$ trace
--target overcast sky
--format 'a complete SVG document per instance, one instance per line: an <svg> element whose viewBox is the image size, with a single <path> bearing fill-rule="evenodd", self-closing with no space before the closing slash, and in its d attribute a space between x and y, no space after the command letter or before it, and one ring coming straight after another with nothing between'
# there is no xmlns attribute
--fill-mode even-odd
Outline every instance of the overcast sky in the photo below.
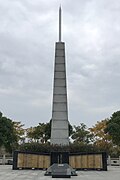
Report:
<svg viewBox="0 0 120 180"><path fill-rule="evenodd" d="M51 119L52 111L53 70L54 66L55 42L58 41L58 11L60 3L62 4L62 13L63 17L62 28L62 41L64 41L66 46L67 80L69 115L69 120L71 124L79 125L79 123L85 123L89 128L98 121L110 117L113 112L120 110L120 0L33 0L0 0L0 110L4 115L14 120L22 122L26 127L35 126L40 122L47 122Z"/></svg>

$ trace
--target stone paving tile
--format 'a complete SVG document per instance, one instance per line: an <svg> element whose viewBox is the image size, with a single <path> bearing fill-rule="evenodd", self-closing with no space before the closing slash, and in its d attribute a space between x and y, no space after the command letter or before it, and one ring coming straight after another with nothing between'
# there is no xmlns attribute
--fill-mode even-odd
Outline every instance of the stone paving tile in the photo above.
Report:
<svg viewBox="0 0 120 180"><path fill-rule="evenodd" d="M47 180L52 179L52 178L48 176L44 176L45 171L35 170L12 170L12 166L8 165L10 166L4 165L0 165L0 180ZM76 180L74 179L79 180L77 179L82 180L120 180L120 167L108 167L108 171L78 171L78 176L74 177L71 177L71 179ZM54 178L54 180L58 180L58 178ZM59 178L59 180L63 180L63 178Z"/></svg>

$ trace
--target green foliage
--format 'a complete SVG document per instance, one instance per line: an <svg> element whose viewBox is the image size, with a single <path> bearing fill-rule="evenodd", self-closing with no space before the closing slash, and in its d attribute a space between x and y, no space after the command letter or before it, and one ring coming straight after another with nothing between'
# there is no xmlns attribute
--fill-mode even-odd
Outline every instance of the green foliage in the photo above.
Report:
<svg viewBox="0 0 120 180"><path fill-rule="evenodd" d="M112 149L113 148L113 144L111 138L111 136L107 133L104 132L106 127L106 125L109 120L110 119L103 119L105 120L97 121L97 123L91 128L89 128L90 131L93 135L93 141L94 145L96 145L99 149L103 150L102 149L107 152L109 153Z"/></svg>
<svg viewBox="0 0 120 180"><path fill-rule="evenodd" d="M47 142L50 138L51 132L51 121L48 123L39 123L39 125L35 127L28 128L27 131L27 137L31 139L31 141L41 142L43 144Z"/></svg>
<svg viewBox="0 0 120 180"><path fill-rule="evenodd" d="M77 143L72 143L74 144L70 144L69 147L71 153L88 152L86 153L91 152L98 152L102 151L100 150L95 146L93 144L89 144Z"/></svg>
<svg viewBox="0 0 120 180"><path fill-rule="evenodd" d="M23 137L25 129L24 131L23 127L24 125L20 123L22 122L19 122L13 121L14 130L14 134L15 134L17 138L17 142L24 142L25 138L26 137Z"/></svg>
<svg viewBox="0 0 120 180"><path fill-rule="evenodd" d="M70 137L73 133L73 128L71 124L69 122L69 135Z"/></svg>
<svg viewBox="0 0 120 180"><path fill-rule="evenodd" d="M37 142L33 142L29 143L25 143L19 146L19 150L24 151L28 151L39 152L50 153L52 151L69 151L69 146L65 146L53 145L48 144L50 143L42 144L41 144Z"/></svg>
<svg viewBox="0 0 120 180"><path fill-rule="evenodd" d="M83 123L82 123L78 126L74 126L74 130L75 129L72 135L73 136L71 136L74 141L74 143L85 144L89 144L92 140L92 134L90 134L90 132L87 128L87 126Z"/></svg>
<svg viewBox="0 0 120 180"><path fill-rule="evenodd" d="M11 152L13 147L16 146L17 142L17 137L15 133L14 132L14 125L12 121L13 120L11 120L7 118L2 116L2 113L0 113L0 146L4 146L7 151Z"/></svg>
<svg viewBox="0 0 120 180"><path fill-rule="evenodd" d="M100 150L98 151L97 147L93 146L93 145L77 144L71 144L68 146L67 146L51 145L47 143L46 144L42 144L35 142L31 142L33 143L25 143L21 145L20 144L19 150L24 151L40 152L49 153L53 151L56 152L60 152L58 151L63 152L77 153L81 152L99 152Z"/></svg>
<svg viewBox="0 0 120 180"><path fill-rule="evenodd" d="M18 146L18 142L20 139L21 132L20 130L21 126L20 122L16 123L18 122L13 122L12 120L8 118L3 116L1 112L0 113L0 147L4 147L6 151L10 152L11 154L12 150L13 150L17 148Z"/></svg>
<svg viewBox="0 0 120 180"><path fill-rule="evenodd" d="M112 138L113 143L116 145L120 146L120 111L116 111L118 112L114 112L111 117L109 121L107 122L107 126L105 130L105 132L109 134Z"/></svg>

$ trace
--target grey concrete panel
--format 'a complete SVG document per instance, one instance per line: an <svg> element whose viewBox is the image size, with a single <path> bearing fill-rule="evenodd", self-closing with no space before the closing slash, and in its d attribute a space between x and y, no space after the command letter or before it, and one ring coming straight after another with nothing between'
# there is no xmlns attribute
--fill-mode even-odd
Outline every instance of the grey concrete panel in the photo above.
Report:
<svg viewBox="0 0 120 180"><path fill-rule="evenodd" d="M58 79L56 80L55 78L54 85L55 86L66 86L66 81L63 79Z"/></svg>
<svg viewBox="0 0 120 180"><path fill-rule="evenodd" d="M65 79L66 76L64 72L55 72L55 76L53 77L57 78L61 78Z"/></svg>
<svg viewBox="0 0 120 180"><path fill-rule="evenodd" d="M64 51L65 47L64 42L59 42L57 43L56 44L56 49L63 49Z"/></svg>
<svg viewBox="0 0 120 180"><path fill-rule="evenodd" d="M59 138L55 138L51 140L51 143L54 144L58 144L59 141L59 145L69 145L69 139L68 138L64 138L60 139L62 138L57 139Z"/></svg>
<svg viewBox="0 0 120 180"><path fill-rule="evenodd" d="M52 119L54 120L55 119L62 119L60 120L65 119L67 120L68 116L67 118L67 112L54 112L53 115Z"/></svg>
<svg viewBox="0 0 120 180"><path fill-rule="evenodd" d="M68 122L65 120L54 120L53 127L52 125L53 129L55 128L59 128L62 129L60 128L64 129L64 127L68 127ZM62 121L62 122L61 123L61 121Z"/></svg>
<svg viewBox="0 0 120 180"><path fill-rule="evenodd" d="M65 95L54 95L53 100L54 103L59 102L59 103L63 102L67 102L67 96Z"/></svg>
<svg viewBox="0 0 120 180"><path fill-rule="evenodd" d="M67 107L66 103L61 103L57 102L59 103L54 103L53 107L53 111L67 111Z"/></svg>
<svg viewBox="0 0 120 180"><path fill-rule="evenodd" d="M64 57L65 56L65 52L62 50L56 50L56 52L55 56Z"/></svg>
<svg viewBox="0 0 120 180"><path fill-rule="evenodd" d="M66 94L66 88L64 87L54 87L54 95L60 94L58 95L62 94Z"/></svg>
<svg viewBox="0 0 120 180"><path fill-rule="evenodd" d="M65 73L65 64L56 64L55 67L55 71L59 71L57 72L61 71L64 71Z"/></svg>
<svg viewBox="0 0 120 180"><path fill-rule="evenodd" d="M59 145L69 145L69 142L68 144L69 139L52 139L51 142L51 144L58 144L59 141ZM63 178L62 177L62 179L63 179Z"/></svg>
<svg viewBox="0 0 120 180"><path fill-rule="evenodd" d="M56 62L54 63L58 64L56 63L62 64L60 63L65 63L65 57L56 57Z"/></svg>
<svg viewBox="0 0 120 180"><path fill-rule="evenodd" d="M53 132L53 138L57 139L55 138L61 139L68 138L68 129L64 128L63 130L63 128L59 129L55 128Z"/></svg>

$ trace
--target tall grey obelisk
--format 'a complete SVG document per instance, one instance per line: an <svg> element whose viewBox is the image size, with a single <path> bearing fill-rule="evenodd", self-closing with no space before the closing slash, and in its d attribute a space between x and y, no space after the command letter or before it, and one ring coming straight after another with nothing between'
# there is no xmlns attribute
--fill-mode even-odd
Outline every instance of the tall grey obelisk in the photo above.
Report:
<svg viewBox="0 0 120 180"><path fill-rule="evenodd" d="M67 89L66 78L66 74L65 55L65 43L61 41L61 6L59 9L59 42L56 42L55 49L55 56L54 73L54 77L53 96L53 101L52 112L52 116L51 135L51 141L50 139L51 144L64 145L69 145L69 140L68 121L68 117L67 98Z"/></svg>

